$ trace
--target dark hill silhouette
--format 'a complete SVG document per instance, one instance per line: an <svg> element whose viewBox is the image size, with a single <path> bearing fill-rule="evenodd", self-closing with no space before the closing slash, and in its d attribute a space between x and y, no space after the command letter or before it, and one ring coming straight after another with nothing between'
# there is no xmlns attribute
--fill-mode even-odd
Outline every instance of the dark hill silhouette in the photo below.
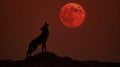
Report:
<svg viewBox="0 0 120 67"><path fill-rule="evenodd" d="M69 57L65 56L67 57L61 57L55 54L50 52L45 52L47 53L38 53L38 54L34 56L28 57L26 59L19 61L4 60L1 60L0 63L0 67L120 67L120 63L105 62L95 61L80 61L74 60Z"/></svg>

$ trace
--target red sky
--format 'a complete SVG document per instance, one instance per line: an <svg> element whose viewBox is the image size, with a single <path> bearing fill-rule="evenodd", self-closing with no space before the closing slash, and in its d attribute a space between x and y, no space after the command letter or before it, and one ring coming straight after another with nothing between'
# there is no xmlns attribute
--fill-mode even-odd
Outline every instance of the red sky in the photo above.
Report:
<svg viewBox="0 0 120 67"><path fill-rule="evenodd" d="M49 27L50 35L47 42L47 47L48 51L53 52L61 56L68 56L74 59L81 60L81 61L86 60L96 60L105 61L120 62L120 20L119 0L2 0L1 2L1 6L0 17L1 15L0 24L0 59L5 59L20 60L24 58L28 47L29 42L36 37L41 33L40 28L44 23L46 20L49 24ZM61 8L64 4L68 3L71 2L75 2L81 5L84 9L86 13L86 17L84 22L83 25L77 28L73 29L65 27L60 21L59 18L59 12ZM39 49L34 52L35 55L37 53L42 50L40 46Z"/></svg>

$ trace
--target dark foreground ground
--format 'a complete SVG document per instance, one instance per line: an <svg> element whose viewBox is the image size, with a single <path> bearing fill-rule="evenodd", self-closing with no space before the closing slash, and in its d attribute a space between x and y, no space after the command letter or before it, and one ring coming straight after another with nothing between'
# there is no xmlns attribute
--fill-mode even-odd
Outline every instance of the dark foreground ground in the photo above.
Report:
<svg viewBox="0 0 120 67"><path fill-rule="evenodd" d="M95 61L82 61L72 60L71 58L67 57L63 57L57 56L57 55L53 53L48 52L46 53L38 53L37 55L30 57L32 58L29 57L24 60L18 61L4 60L0 60L0 67L120 67L120 63L105 62Z"/></svg>

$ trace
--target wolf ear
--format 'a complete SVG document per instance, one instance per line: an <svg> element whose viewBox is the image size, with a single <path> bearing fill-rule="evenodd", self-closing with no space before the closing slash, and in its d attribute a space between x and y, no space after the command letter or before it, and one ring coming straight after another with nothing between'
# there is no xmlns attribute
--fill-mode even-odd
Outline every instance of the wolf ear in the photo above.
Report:
<svg viewBox="0 0 120 67"><path fill-rule="evenodd" d="M45 23L45 24L48 28L49 24L46 22Z"/></svg>
<svg viewBox="0 0 120 67"><path fill-rule="evenodd" d="M46 25L49 23L45 22L45 26Z"/></svg>

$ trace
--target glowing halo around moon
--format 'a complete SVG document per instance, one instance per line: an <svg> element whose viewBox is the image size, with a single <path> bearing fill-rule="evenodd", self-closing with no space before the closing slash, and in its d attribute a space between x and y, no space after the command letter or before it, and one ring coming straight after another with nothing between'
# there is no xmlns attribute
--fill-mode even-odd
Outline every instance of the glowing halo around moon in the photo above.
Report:
<svg viewBox="0 0 120 67"><path fill-rule="evenodd" d="M81 8L83 7L76 3L69 3L67 4L66 4L61 8L59 17L61 22L66 26L70 28L75 28L81 26L84 21L85 17L85 12L83 8Z"/></svg>

